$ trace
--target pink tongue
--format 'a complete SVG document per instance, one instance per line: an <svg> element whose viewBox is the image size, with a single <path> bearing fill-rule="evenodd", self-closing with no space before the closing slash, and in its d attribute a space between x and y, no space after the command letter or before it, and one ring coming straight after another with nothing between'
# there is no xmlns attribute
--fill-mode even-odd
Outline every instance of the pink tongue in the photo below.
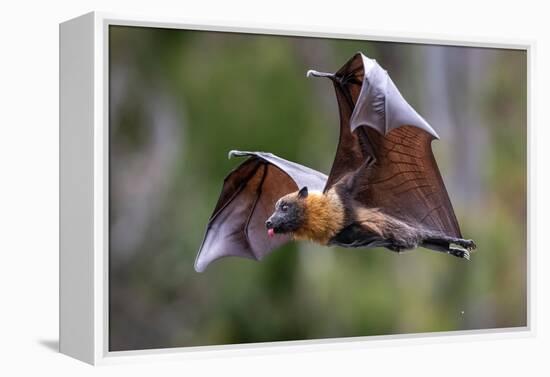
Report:
<svg viewBox="0 0 550 377"><path fill-rule="evenodd" d="M267 230L268 235L271 239L275 234L274 229L271 228Z"/></svg>

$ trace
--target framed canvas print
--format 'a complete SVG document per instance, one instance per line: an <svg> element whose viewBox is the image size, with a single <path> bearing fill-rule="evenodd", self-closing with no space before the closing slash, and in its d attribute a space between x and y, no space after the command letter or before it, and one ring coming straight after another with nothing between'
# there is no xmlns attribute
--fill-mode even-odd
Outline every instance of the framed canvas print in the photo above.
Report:
<svg viewBox="0 0 550 377"><path fill-rule="evenodd" d="M528 121L529 69L532 47L529 43L422 39L409 36L352 33L340 30L253 28L242 25L195 25L178 21L136 18L93 13L60 24L60 351L92 364L140 358L183 357L211 355L314 349L339 346L363 346L389 340L494 336L498 334L525 334L532 331L528 236Z"/></svg>

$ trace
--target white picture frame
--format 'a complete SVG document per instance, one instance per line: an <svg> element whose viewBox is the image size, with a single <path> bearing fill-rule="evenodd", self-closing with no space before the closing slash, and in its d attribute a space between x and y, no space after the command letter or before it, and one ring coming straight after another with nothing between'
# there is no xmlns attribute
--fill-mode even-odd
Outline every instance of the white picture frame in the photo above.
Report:
<svg viewBox="0 0 550 377"><path fill-rule="evenodd" d="M149 18L92 12L60 24L60 352L91 364L105 364L152 359L175 359L217 357L232 355L272 353L379 346L388 343L441 342L495 338L533 336L534 330L532 283L534 279L533 256L530 249L531 227L528 223L527 274L527 326L518 328L427 333L411 335L394 335L237 345L173 348L142 351L125 351L109 352L108 347L108 172L108 30L110 25L124 25L167 28L335 38L520 49L527 51L528 81L528 108L527 137L530 145L532 138L532 110L530 98L532 83L532 58L535 46L533 41L471 39L451 38L435 39L431 36L411 33L403 34L337 29L332 30L274 25L244 25L232 23L198 24L164 18ZM528 195L527 206L528 210L527 219L531 219L531 201ZM531 181L530 157L528 157L528 188Z"/></svg>

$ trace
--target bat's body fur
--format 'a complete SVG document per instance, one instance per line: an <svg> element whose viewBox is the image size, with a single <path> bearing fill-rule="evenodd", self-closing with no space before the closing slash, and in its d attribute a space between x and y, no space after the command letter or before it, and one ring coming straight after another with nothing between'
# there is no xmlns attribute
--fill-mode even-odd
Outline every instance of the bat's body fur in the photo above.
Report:
<svg viewBox="0 0 550 377"><path fill-rule="evenodd" d="M289 215L283 217L283 221L291 222L297 225L292 232L294 239L312 241L322 245L335 244L352 247L367 246L364 241L368 239L368 244L384 240L392 240L391 246L402 249L412 249L419 245L425 235L416 229L401 221L385 214L377 208L366 208L338 193L336 189L331 189L326 193L312 192L302 199L297 191L282 197L282 202L288 205L299 207L299 211L290 211ZM346 238L353 232L353 243L346 242ZM362 242L358 242L358 234L362 234ZM299 218L291 218L295 215Z"/></svg>
<svg viewBox="0 0 550 377"><path fill-rule="evenodd" d="M309 240L324 245L328 244L331 239L344 227L345 221L345 209L342 200L334 190L330 190L325 194L318 192L310 192L303 201L299 199L297 193L290 194L289 200L296 198L297 205L304 206L303 217L300 227L293 232L294 238L300 240Z"/></svg>
<svg viewBox="0 0 550 377"><path fill-rule="evenodd" d="M475 248L475 244L470 240L466 240L448 237L415 227L384 213L379 208L366 208L355 201L350 194L345 181L324 193L318 192L307 193L307 188L285 195L278 201L274 215L270 219L278 233L292 233L294 240L308 240L324 245L336 245L346 247L385 247L393 251L399 252L416 248L421 246L440 251L446 252L459 257L468 258L470 249ZM456 244L466 249L454 247L450 244ZM284 206L288 207L285 211L281 211Z"/></svg>

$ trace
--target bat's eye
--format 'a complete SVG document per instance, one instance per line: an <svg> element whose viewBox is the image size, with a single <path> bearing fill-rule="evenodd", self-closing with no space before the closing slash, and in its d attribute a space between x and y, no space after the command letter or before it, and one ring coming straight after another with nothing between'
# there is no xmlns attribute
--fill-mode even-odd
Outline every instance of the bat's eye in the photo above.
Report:
<svg viewBox="0 0 550 377"><path fill-rule="evenodd" d="M282 204L280 208L282 212L287 212L289 206L286 204Z"/></svg>

